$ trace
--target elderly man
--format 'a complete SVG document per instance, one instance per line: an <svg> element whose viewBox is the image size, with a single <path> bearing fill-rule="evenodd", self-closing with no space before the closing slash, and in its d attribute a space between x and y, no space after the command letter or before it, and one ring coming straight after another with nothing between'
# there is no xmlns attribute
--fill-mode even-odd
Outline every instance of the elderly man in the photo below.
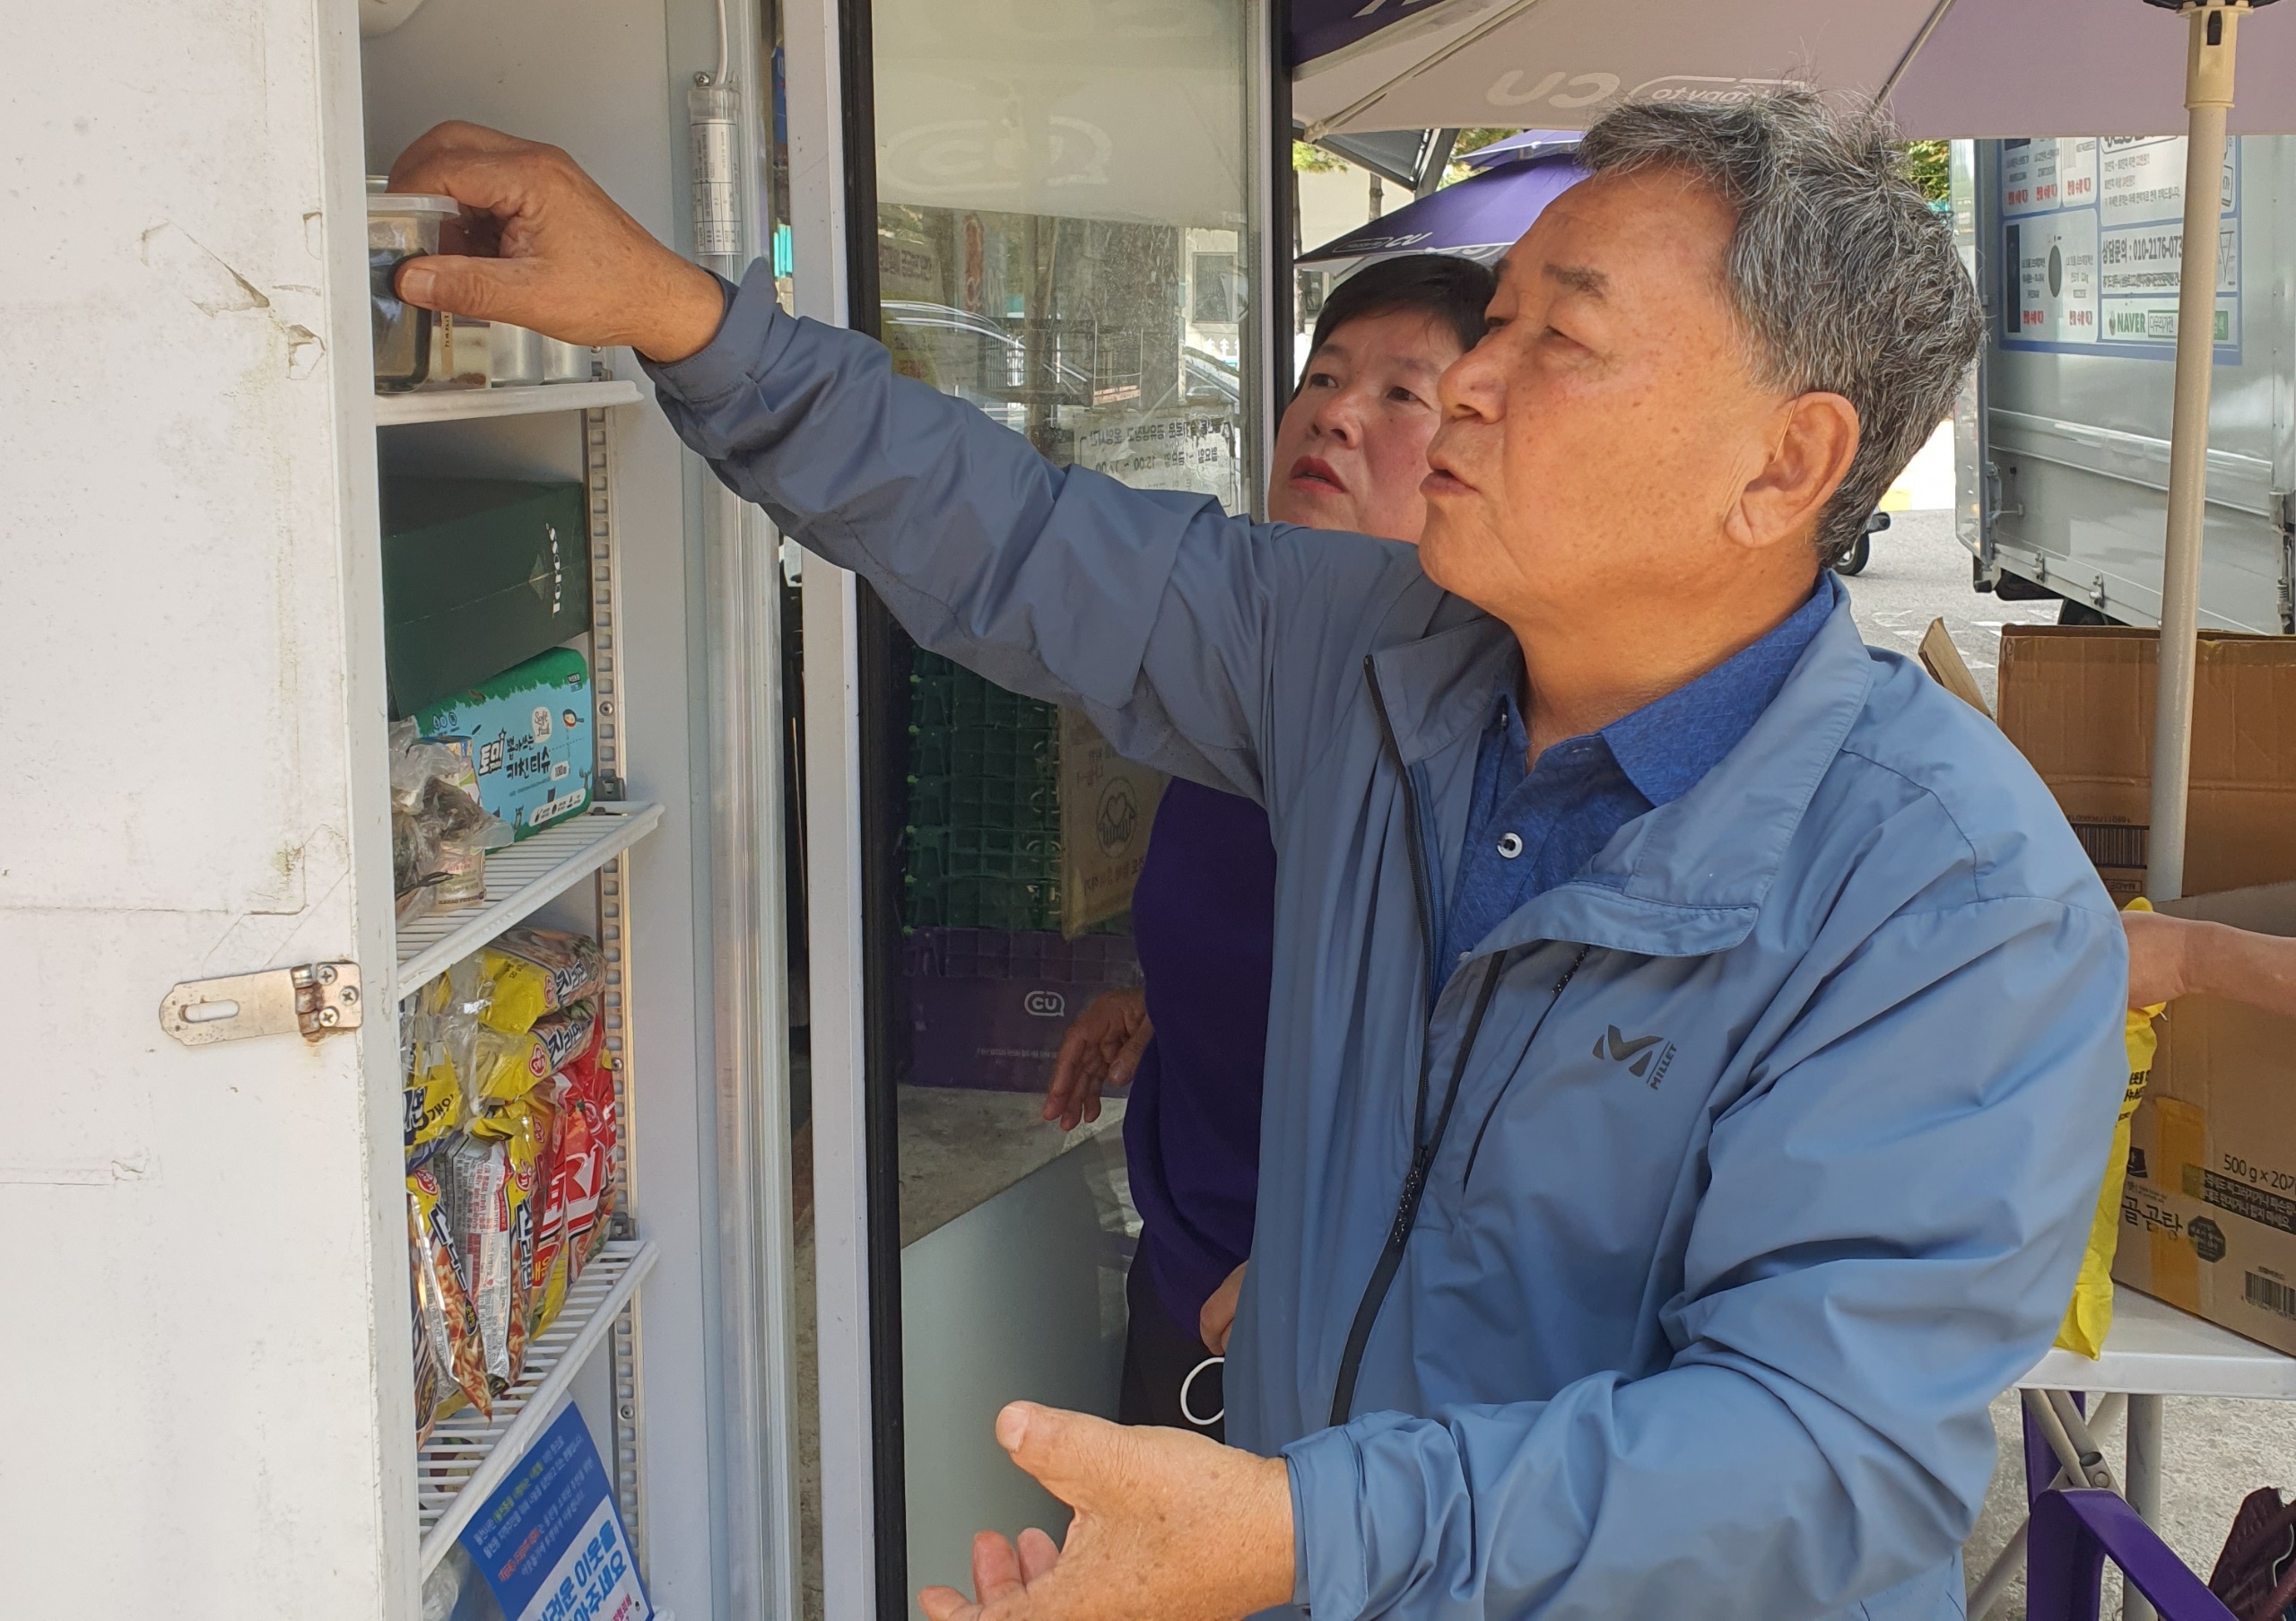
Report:
<svg viewBox="0 0 2296 1621"><path fill-rule="evenodd" d="M512 263L416 260L401 275L408 298L648 354L665 407L690 444L813 551L868 577L918 640L1017 689L1084 708L1124 751L1265 806L1280 857L1258 1227L1229 1371L1231 1447L1016 1404L998 1422L1013 1456L1079 1512L1066 1543L978 1544L978 1602L992 1614L1213 1619L1291 1603L1326 1621L1374 1615L1946 1618L1961 1612L1959 1559L1995 1457L1986 1406L2048 1346L2073 1282L2120 1094L2125 940L2106 896L2043 788L1998 734L1905 660L1865 648L1826 567L1948 405L1978 339L1978 304L1942 223L1900 177L1881 131L1796 93L1733 108L1627 107L1591 131L1580 153L1593 177L1551 206L1508 260L1485 338L1443 377L1422 548L1246 523L1204 501L1053 466L972 410L897 378L869 340L784 316L761 271L735 295L646 239L560 154L459 126L424 137L394 178L496 213ZM923 1596L936 1621L973 1611L941 1589Z"/></svg>

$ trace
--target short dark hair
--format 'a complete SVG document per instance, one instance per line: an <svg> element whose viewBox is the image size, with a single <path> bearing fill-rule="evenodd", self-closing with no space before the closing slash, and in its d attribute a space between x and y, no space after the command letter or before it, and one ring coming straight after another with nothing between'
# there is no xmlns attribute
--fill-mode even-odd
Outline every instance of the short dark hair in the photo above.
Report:
<svg viewBox="0 0 2296 1621"><path fill-rule="evenodd" d="M1486 309L1496 292L1496 274L1481 263L1454 255L1424 252L1376 261L1337 284L1326 296L1315 325L1310 353L1322 347L1331 335L1350 320L1405 310L1417 310L1450 326L1463 349L1472 348L1484 334Z"/></svg>

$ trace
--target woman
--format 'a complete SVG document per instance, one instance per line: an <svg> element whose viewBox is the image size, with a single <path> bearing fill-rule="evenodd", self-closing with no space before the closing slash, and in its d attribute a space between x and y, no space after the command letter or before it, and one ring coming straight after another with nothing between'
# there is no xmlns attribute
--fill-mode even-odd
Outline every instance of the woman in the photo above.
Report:
<svg viewBox="0 0 2296 1621"><path fill-rule="evenodd" d="M1252 801L1175 779L1162 796L1132 910L1145 989L1110 993L1092 1003L1066 1034L1043 1111L1066 1129L1098 1117L1102 1087L1133 1085L1124 1128L1132 1191L1144 1226L1126 1288L1130 1310L1119 1418L1222 1435L1218 1373L1190 1374L1226 1347L1252 1233L1257 1175L1262 1072L1272 970L1274 853L1265 812ZM1336 287L1322 308L1300 384L1278 428L1266 510L1271 519L1416 543L1424 518L1425 449L1439 420L1436 387L1440 373L1479 339L1495 278L1483 266L1448 256L1419 255L1375 264Z"/></svg>

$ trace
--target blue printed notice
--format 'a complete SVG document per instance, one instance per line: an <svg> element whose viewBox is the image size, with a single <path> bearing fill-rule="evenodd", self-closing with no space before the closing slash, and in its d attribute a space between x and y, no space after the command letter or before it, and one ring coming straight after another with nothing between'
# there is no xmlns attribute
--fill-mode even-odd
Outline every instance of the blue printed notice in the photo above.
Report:
<svg viewBox="0 0 2296 1621"><path fill-rule="evenodd" d="M508 1621L650 1621L652 1613L598 1453L578 1411L570 1404L464 1529L459 1541L490 1587Z"/></svg>

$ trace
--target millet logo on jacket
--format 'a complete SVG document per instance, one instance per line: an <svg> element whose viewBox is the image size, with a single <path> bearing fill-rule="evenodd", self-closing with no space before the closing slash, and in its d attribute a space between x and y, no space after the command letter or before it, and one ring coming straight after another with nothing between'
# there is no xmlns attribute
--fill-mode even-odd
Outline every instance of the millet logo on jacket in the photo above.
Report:
<svg viewBox="0 0 2296 1621"><path fill-rule="evenodd" d="M1628 1040L1614 1024L1607 1027L1607 1038L1596 1038L1592 1056L1626 1064L1630 1074L1647 1081L1648 1087L1657 1087L1676 1052L1675 1044L1657 1034Z"/></svg>

